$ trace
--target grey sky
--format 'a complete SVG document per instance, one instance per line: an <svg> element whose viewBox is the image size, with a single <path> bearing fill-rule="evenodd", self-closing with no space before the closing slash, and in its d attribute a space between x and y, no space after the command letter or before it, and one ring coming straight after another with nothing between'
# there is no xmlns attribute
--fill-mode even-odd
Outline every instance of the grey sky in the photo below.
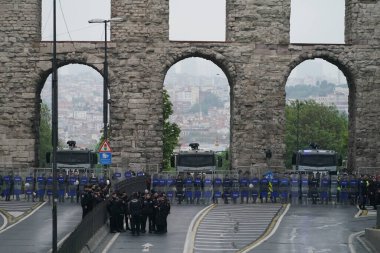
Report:
<svg viewBox="0 0 380 253"><path fill-rule="evenodd" d="M291 0L291 22L290 38L292 43L344 43L344 12L345 0ZM174 40L194 40L225 41L225 18L226 0L169 0L170 7L169 20L170 30L169 39ZM111 14L110 7L111 0L57 0L57 39L67 41L73 40L82 41L99 41L104 40L104 28L103 24L89 24L88 20L95 18L100 18L109 19ZM43 7L42 18L42 40L52 40L52 0L42 0ZM318 63L323 64L324 72L336 76L338 71L337 67L319 59ZM290 78L301 75L296 67L292 72ZM308 61L302 64L316 64ZM216 70L211 71L210 66L210 73ZM198 61L195 59L194 63ZM64 19L62 13L64 13Z"/></svg>
<svg viewBox="0 0 380 253"><path fill-rule="evenodd" d="M291 29L290 34L291 42L310 43L344 43L344 12L345 0L292 0ZM225 39L225 0L169 0L170 8L170 34L169 36L171 40L199 40L222 41ZM103 24L88 24L88 20L95 18L110 18L110 0L57 0L57 40L72 40L84 41L93 40L104 40ZM52 0L42 0L43 7L42 30L42 36L43 40L52 40ZM63 18L62 11L66 21L67 29Z"/></svg>

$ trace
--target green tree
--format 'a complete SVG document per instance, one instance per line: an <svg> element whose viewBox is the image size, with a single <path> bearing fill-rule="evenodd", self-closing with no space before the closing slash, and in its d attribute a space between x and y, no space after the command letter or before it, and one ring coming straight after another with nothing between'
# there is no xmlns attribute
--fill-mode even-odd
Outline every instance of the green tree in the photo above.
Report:
<svg viewBox="0 0 380 253"><path fill-rule="evenodd" d="M163 95L163 117L164 121L163 138L163 165L165 170L170 170L170 160L172 155L175 148L178 144L179 139L180 129L176 123L173 123L169 122L169 118L172 113L173 113L172 104L170 100L170 97L166 90L164 90Z"/></svg>
<svg viewBox="0 0 380 253"><path fill-rule="evenodd" d="M285 134L286 154L285 166L290 169L292 153L298 149L308 148L310 143L316 143L320 149L325 149L337 151L343 157L347 157L348 141L348 119L347 115L338 111L335 106L327 106L319 104L312 100L299 102L298 100L292 102L286 106L286 130ZM298 146L297 143L297 132L298 134Z"/></svg>
<svg viewBox="0 0 380 253"><path fill-rule="evenodd" d="M39 153L39 166L41 167L45 167L47 166L46 161L46 152L51 152L52 150L52 136L51 117L51 113L47 105L43 103L42 102L40 109L40 123L39 134L40 138Z"/></svg>

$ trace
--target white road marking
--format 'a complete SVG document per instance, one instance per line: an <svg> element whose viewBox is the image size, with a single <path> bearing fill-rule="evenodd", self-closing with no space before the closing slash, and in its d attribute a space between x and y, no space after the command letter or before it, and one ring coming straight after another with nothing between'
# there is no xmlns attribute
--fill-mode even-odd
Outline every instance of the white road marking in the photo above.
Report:
<svg viewBox="0 0 380 253"><path fill-rule="evenodd" d="M47 203L45 202L44 202L30 213L24 217L20 219L20 220L13 224L9 226L2 230L0 230L0 233L2 233L6 231L19 223L26 219L32 215L37 211L43 206Z"/></svg>
<svg viewBox="0 0 380 253"><path fill-rule="evenodd" d="M110 248L117 239L119 237L120 233L116 233L108 243L102 252L103 253L107 253Z"/></svg>

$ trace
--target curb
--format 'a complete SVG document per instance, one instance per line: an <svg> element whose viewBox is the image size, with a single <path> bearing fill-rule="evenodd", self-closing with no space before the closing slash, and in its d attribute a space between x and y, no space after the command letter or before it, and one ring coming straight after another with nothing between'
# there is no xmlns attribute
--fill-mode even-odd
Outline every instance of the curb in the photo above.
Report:
<svg viewBox="0 0 380 253"><path fill-rule="evenodd" d="M289 209L291 205L289 204L283 204L281 209L278 212L273 218L271 223L268 226L265 232L255 241L241 249L236 252L238 253L245 253L255 248L267 240L275 233L283 218L285 216Z"/></svg>
<svg viewBox="0 0 380 253"><path fill-rule="evenodd" d="M193 253L194 251L194 242L196 233L200 223L203 219L209 212L212 209L216 206L216 204L212 204L203 209L199 212L197 214L193 219L191 222L190 226L189 226L185 241L183 253Z"/></svg>

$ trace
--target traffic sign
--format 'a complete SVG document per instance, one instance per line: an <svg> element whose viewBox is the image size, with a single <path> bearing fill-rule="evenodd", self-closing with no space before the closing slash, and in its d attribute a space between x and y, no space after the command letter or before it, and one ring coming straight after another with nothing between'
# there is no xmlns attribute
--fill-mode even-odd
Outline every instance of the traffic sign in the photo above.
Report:
<svg viewBox="0 0 380 253"><path fill-rule="evenodd" d="M110 152L100 152L99 155L100 159L100 163L103 165L108 165L112 163L112 153Z"/></svg>
<svg viewBox="0 0 380 253"><path fill-rule="evenodd" d="M110 145L108 141L107 140L103 140L102 144L100 145L99 152L112 152L112 148L111 150Z"/></svg>

